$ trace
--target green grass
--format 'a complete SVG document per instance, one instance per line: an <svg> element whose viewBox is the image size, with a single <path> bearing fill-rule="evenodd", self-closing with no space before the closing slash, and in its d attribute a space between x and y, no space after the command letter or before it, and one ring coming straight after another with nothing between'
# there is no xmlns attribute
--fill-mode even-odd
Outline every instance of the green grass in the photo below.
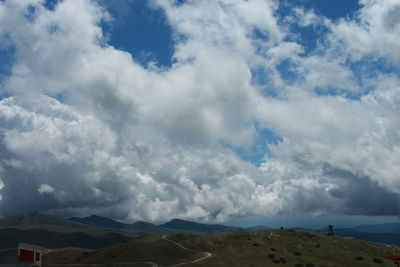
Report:
<svg viewBox="0 0 400 267"><path fill-rule="evenodd" d="M70 257L65 263L92 263L109 264L118 262L139 261L149 261L164 265L189 261L203 256L202 250L213 253L212 257L199 262L189 264L185 266L255 266L297 266L301 267L324 266L330 267L337 266L395 266L393 262L387 259L386 256L400 254L400 247L369 242L341 237L334 237L330 238L324 235L309 232L280 230L270 230L266 231L248 231L226 234L176 234L167 237L196 252L186 251L170 242L157 237L148 237L130 241L111 247L90 251L86 250L71 252ZM54 263L55 257L59 261L61 257L65 257L67 251L59 251L48 257L49 262ZM383 262L376 263L373 259L379 259Z"/></svg>
<svg viewBox="0 0 400 267"><path fill-rule="evenodd" d="M171 242L158 237L146 237L125 242L118 245L96 250L90 250L70 249L58 250L48 254L43 261L46 263L95 263L105 264L123 262L138 262L151 261L160 264L173 264L193 260L202 257L204 253L198 252L192 252L184 250Z"/></svg>

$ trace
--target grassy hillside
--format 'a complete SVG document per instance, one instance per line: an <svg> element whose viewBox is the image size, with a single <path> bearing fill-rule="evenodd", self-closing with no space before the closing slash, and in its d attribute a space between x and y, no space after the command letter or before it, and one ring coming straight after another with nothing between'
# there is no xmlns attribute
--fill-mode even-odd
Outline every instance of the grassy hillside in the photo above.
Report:
<svg viewBox="0 0 400 267"><path fill-rule="evenodd" d="M37 225L45 226L43 225L50 226L55 226L65 228L70 228L74 229L87 228L86 225L68 220L61 217L48 215L43 213L35 212L31 212L27 213L17 214L10 216L6 217L0 220L0 228L9 227L32 226L39 226Z"/></svg>
<svg viewBox="0 0 400 267"><path fill-rule="evenodd" d="M49 231L44 229L30 229L24 230L13 228L0 229L0 249L17 247L19 242L29 243L49 248L77 247L94 248L98 248L115 244L125 240L130 239L130 237L117 233L110 232L108 233L103 233L95 235L83 232L78 232L70 233Z"/></svg>
<svg viewBox="0 0 400 267"><path fill-rule="evenodd" d="M128 262L145 262L150 261L159 264L174 264L182 262L194 260L203 256L202 252L193 252L182 249L168 240L165 240L159 237L148 237L124 242L118 245L106 248L95 250L69 249L58 250L51 253L48 253L44 261L45 263L60 264L64 263L67 264L76 263L83 264L106 264Z"/></svg>
<svg viewBox="0 0 400 267"><path fill-rule="evenodd" d="M194 259L203 257L206 251L212 253L212 257L193 263L187 264L187 266L274 266L296 266L300 267L325 266L395 266L386 256L400 254L400 247L341 237L330 238L326 236L304 231L290 231L284 230L254 231L245 231L227 234L179 234L168 236L168 238L177 242L191 251L185 250L168 240L164 240L160 237L148 237L134 240L110 247L97 250L71 250L54 251L48 255L47 261L51 263L80 263L105 264L109 266L118 266L111 263L132 262L151 262L162 265L186 262ZM142 266L149 266L149 264L142 264Z"/></svg>
<svg viewBox="0 0 400 267"><path fill-rule="evenodd" d="M210 234L219 233L226 233L242 231L244 230L243 228L227 226L218 224L204 224L187 221L178 219L174 219L164 224L160 225L160 227L178 230L185 231L189 231L199 233L206 233Z"/></svg>
<svg viewBox="0 0 400 267"><path fill-rule="evenodd" d="M124 228L127 224L121 223L112 219L100 216L94 215L90 215L92 216L80 218L78 217L73 217L68 220L76 222L83 224L92 226L96 226L113 229L120 229Z"/></svg>
<svg viewBox="0 0 400 267"><path fill-rule="evenodd" d="M146 222L139 221L132 224L128 224L122 223L112 219L100 216L92 215L92 216L81 218L74 217L69 219L71 221L86 225L88 227L94 227L112 230L118 231L123 233L127 233L136 236L143 236L160 235L177 233L177 231L173 229L169 229L165 228Z"/></svg>
<svg viewBox="0 0 400 267"><path fill-rule="evenodd" d="M90 226L59 217L36 212L29 212L31 213L18 214L6 217L0 220L0 249L7 248L12 248L17 246L19 242L31 243L49 248L58 248L75 246L89 248L99 248L105 246L109 246L137 236L133 234L117 232Z"/></svg>

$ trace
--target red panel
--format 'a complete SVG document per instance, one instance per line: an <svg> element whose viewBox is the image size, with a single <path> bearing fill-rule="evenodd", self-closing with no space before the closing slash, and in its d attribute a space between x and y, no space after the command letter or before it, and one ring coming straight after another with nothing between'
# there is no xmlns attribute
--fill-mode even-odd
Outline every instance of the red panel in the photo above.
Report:
<svg viewBox="0 0 400 267"><path fill-rule="evenodd" d="M40 252L36 252L35 259L36 261L40 261Z"/></svg>
<svg viewBox="0 0 400 267"><path fill-rule="evenodd" d="M20 250L20 256L19 260L22 262L33 262L34 260L34 252L32 251L21 249Z"/></svg>

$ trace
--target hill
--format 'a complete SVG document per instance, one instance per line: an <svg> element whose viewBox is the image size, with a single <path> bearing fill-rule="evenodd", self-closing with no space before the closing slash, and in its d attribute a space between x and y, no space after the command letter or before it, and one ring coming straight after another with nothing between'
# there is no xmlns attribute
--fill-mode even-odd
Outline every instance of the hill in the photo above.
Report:
<svg viewBox="0 0 400 267"><path fill-rule="evenodd" d="M4 218L0 220L0 228L9 227L33 226L50 226L68 228L77 229L86 228L86 226L82 224L75 222L69 220L61 217L48 215L43 213L35 212L28 212L30 213L25 213L12 215Z"/></svg>
<svg viewBox="0 0 400 267"><path fill-rule="evenodd" d="M70 218L69 220L83 224L91 226L103 227L105 228L116 229L120 229L124 228L127 224L121 223L112 219L100 216L95 215L91 215L91 216L82 218L74 217Z"/></svg>
<svg viewBox="0 0 400 267"><path fill-rule="evenodd" d="M364 225L353 227L353 229L359 232L370 233L393 233L400 234L400 223L388 223L386 224Z"/></svg>
<svg viewBox="0 0 400 267"><path fill-rule="evenodd" d="M31 243L50 248L58 248L74 246L88 248L98 248L118 243L125 240L138 236L130 233L124 233L93 227L66 219L59 217L36 212L29 213L18 214L6 217L0 220L0 249L9 248L13 248L17 246L19 242Z"/></svg>
<svg viewBox="0 0 400 267"><path fill-rule="evenodd" d="M15 228L4 228L0 230L0 249L17 247L19 242L29 243L49 248L79 247L86 248L98 248L115 244L131 238L128 236L112 232L106 232L95 235L83 232L74 232L70 233L49 231L45 229L29 229L23 230Z"/></svg>
<svg viewBox="0 0 400 267"><path fill-rule="evenodd" d="M187 231L199 233L206 233L210 234L221 233L226 233L242 231L244 230L243 228L227 226L218 224L204 224L187 221L178 219L173 219L171 221L161 225L159 225L160 227L179 230L183 231Z"/></svg>
<svg viewBox="0 0 400 267"><path fill-rule="evenodd" d="M46 255L45 262L53 264L61 264L60 267L79 263L83 266L91 264L112 264L112 266L127 266L128 262L132 266L153 266L184 263L188 266L230 266L234 267L255 266L296 266L373 266L395 266L386 256L400 253L400 247L340 237L330 237L310 232L287 230L269 230L267 231L244 231L226 234L216 234L212 235L204 234L184 233L161 237L147 237L133 240L109 247L97 250L89 250L67 249L54 251Z"/></svg>
<svg viewBox="0 0 400 267"><path fill-rule="evenodd" d="M353 229L340 229L340 228L334 230L335 234L337 235L356 238L357 239L366 240L374 242L386 243L389 244L400 245L400 234L390 233L377 233L359 232Z"/></svg>
<svg viewBox="0 0 400 267"><path fill-rule="evenodd" d="M96 215L92 215L92 216L81 218L74 217L69 220L76 222L92 227L105 228L105 229L114 230L119 232L133 234L136 236L143 236L160 235L176 233L178 232L176 230L164 228L147 222L139 221L132 224L128 224L122 223L112 219Z"/></svg>

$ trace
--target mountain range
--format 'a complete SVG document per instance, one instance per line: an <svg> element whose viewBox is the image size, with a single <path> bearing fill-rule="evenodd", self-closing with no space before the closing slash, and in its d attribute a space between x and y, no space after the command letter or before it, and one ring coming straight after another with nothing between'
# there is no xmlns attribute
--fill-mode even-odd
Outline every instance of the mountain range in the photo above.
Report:
<svg viewBox="0 0 400 267"><path fill-rule="evenodd" d="M248 228L233 227L220 224L204 224L178 219L174 219L166 223L159 225L141 221L131 224L123 223L110 218L94 215L82 218L74 217L69 219L37 212L28 212L30 213L16 214L0 219L0 248L14 247L19 242L33 243L47 247L59 247L76 246L78 241L80 247L91 248L98 248L107 245L115 244L125 240L146 236L157 236L180 233L191 233L212 234L238 232L248 230L267 230L271 228L263 226L259 226ZM339 228L334 230L336 235L339 235L377 242L400 245L400 223L392 223L388 224L363 225L352 228Z"/></svg>

